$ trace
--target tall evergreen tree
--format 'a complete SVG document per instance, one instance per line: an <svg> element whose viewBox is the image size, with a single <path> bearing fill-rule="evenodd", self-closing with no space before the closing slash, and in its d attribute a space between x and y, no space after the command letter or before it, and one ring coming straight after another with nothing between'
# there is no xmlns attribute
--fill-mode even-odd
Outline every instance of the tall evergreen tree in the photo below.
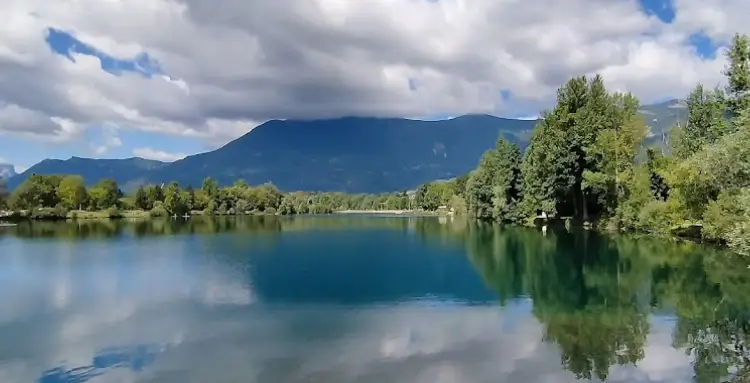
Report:
<svg viewBox="0 0 750 383"><path fill-rule="evenodd" d="M684 126L680 126L673 144L672 153L679 158L686 158L701 149L704 145L713 143L727 132L728 128L725 113L727 107L723 93L718 89L711 91L707 90L699 83L688 96L686 100L688 112L687 120Z"/></svg>
<svg viewBox="0 0 750 383"><path fill-rule="evenodd" d="M134 206L138 209L146 210L149 209L149 203L148 198L144 189L143 186L139 186L139 187L136 191L134 198Z"/></svg>
<svg viewBox="0 0 750 383"><path fill-rule="evenodd" d="M520 216L518 209L522 194L521 185L521 173L520 169L521 155L518 147L501 137L497 142L495 148L484 153L480 161L478 168L471 173L467 182L468 211L474 216L480 219L492 219L500 221L518 220Z"/></svg>
<svg viewBox="0 0 750 383"><path fill-rule="evenodd" d="M619 94L611 95L607 92L602 77L597 75L588 80L584 77L573 78L558 91L557 106L550 112L544 113L533 134L523 162L525 201L526 209L542 210L552 214L563 215L568 214L588 219L590 207L595 207L597 215L606 207L616 204L618 189L618 175L630 167L635 153L645 134L645 126L637 117L638 101L631 95Z"/></svg>
<svg viewBox="0 0 750 383"><path fill-rule="evenodd" d="M750 91L750 38L746 35L736 33L727 51L728 65L723 72L729 82L726 89L728 110L733 122L733 130L746 123L750 120Z"/></svg>
<svg viewBox="0 0 750 383"><path fill-rule="evenodd" d="M9 194L4 180L0 178L0 208L3 208L7 207L8 203L7 198Z"/></svg>

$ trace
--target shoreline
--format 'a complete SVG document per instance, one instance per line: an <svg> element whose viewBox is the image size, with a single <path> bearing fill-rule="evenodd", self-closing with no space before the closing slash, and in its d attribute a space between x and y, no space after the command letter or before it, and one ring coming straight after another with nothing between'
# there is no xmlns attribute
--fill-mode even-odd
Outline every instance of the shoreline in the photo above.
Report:
<svg viewBox="0 0 750 383"><path fill-rule="evenodd" d="M101 220L113 220L130 219L145 220L165 218L173 218L170 216L152 216L148 211L138 210L128 210L118 211L116 215L112 215L106 210L100 211L73 211L69 212L64 216L58 216L54 214L41 217L33 217L27 213L15 214L0 214L0 222L4 222L17 223L25 221L78 221ZM436 211L412 210L352 210L344 210L334 211L328 214L335 215L371 215L404 216L438 216L447 214ZM191 217L214 216L218 217L227 216L268 216L269 214L222 214L206 215L199 211L192 211L189 216ZM280 216L280 214L270 214L273 216ZM299 214L302 215L316 215L314 214Z"/></svg>
<svg viewBox="0 0 750 383"><path fill-rule="evenodd" d="M341 210L339 211L334 211L333 214L348 214L352 215L363 214L395 215L423 215L428 216L439 215L440 213L436 211L434 212L430 211L414 210Z"/></svg>

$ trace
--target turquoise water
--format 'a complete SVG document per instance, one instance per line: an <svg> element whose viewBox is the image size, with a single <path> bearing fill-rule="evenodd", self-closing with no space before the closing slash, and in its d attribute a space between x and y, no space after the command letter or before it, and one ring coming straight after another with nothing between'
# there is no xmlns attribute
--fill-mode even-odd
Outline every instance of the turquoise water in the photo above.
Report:
<svg viewBox="0 0 750 383"><path fill-rule="evenodd" d="M594 380L656 382L747 380L750 354L746 349L750 324L750 273L744 260L700 245L625 236L611 237L588 232L551 232L544 236L534 229L506 228L428 217L326 216L289 218L264 217L133 222L35 223L0 229L0 382L568 382Z"/></svg>

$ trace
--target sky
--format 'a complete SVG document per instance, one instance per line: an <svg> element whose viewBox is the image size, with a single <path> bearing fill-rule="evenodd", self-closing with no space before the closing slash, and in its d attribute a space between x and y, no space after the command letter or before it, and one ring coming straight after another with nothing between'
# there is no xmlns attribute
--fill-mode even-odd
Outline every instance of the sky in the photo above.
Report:
<svg viewBox="0 0 750 383"><path fill-rule="evenodd" d="M723 83L724 49L734 33L750 33L745 17L750 11L748 0L391 0L127 0L3 0L0 9L4 22L0 24L0 160L22 170L46 158L125 158L134 156L171 161L191 154L216 149L270 119L329 118L344 116L386 116L433 119L477 112L526 119L553 105L556 89L572 76L601 73L610 89L632 92L645 103L685 96L699 81L711 87Z"/></svg>

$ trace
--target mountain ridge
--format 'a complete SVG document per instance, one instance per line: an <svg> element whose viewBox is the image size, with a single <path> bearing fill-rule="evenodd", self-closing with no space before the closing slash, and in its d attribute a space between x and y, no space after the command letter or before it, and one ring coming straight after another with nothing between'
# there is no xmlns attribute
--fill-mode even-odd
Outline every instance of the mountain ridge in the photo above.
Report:
<svg viewBox="0 0 750 383"><path fill-rule="evenodd" d="M412 189L425 182L456 177L473 169L484 151L493 147L498 137L502 136L524 149L537 120L504 118L485 114L469 114L442 120L428 121L408 118L347 116L320 120L270 120L215 150L192 155L173 162L165 162L135 157L120 159L97 159L74 156L66 160L46 159L7 181L12 190L32 174L80 174L89 186L102 178L114 178L124 190L131 190L142 184L177 181L182 185L200 186L203 178L210 176L224 186L243 178L249 184L272 182L282 190L365 192L372 193ZM646 120L653 117L649 127L651 144L659 144L661 135L665 135L680 115L669 107L681 100L669 100L661 103L643 106L640 111Z"/></svg>

